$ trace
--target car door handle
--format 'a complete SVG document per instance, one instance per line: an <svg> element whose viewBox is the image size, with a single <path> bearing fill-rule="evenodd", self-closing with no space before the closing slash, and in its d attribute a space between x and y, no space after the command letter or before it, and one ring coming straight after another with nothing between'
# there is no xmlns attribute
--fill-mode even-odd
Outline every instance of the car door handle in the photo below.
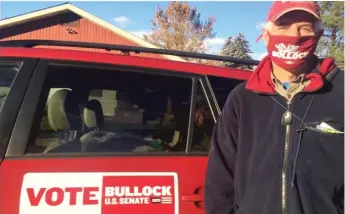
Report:
<svg viewBox="0 0 345 214"><path fill-rule="evenodd" d="M182 199L181 200L185 202L203 202L204 200L204 196L200 194L194 194L190 195L186 195L182 196Z"/></svg>
<svg viewBox="0 0 345 214"><path fill-rule="evenodd" d="M181 199L182 201L186 202L190 202L199 203L204 201L204 191L202 186L198 187L194 190L193 194L187 195L183 195Z"/></svg>

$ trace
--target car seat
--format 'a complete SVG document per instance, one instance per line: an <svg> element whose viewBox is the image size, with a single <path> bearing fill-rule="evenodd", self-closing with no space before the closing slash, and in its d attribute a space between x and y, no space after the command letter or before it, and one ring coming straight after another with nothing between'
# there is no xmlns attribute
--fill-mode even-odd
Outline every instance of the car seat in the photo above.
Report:
<svg viewBox="0 0 345 214"><path fill-rule="evenodd" d="M81 115L79 99L77 94L72 91L66 89L62 89L55 92L52 96L48 102L47 113L49 123L53 130L58 131L56 132L63 131L63 136L60 140L57 145L51 145L47 147L44 153L70 152L78 152L81 150L81 146L79 142L79 137L83 128L83 123Z"/></svg>
<svg viewBox="0 0 345 214"><path fill-rule="evenodd" d="M82 152L130 152L137 145L143 145L143 140L134 136L129 136L122 133L118 133L109 131L101 130L104 126L105 120L104 122L103 110L101 104L98 100L89 100L84 107L83 116L85 127L88 132L79 138L82 144Z"/></svg>
<svg viewBox="0 0 345 214"><path fill-rule="evenodd" d="M132 135L129 133L125 133L121 131L120 133L103 130L102 129L105 123L102 107L98 100L89 100L84 107L83 113L84 123L88 132L80 137L83 152L132 152L132 150L138 146L146 145L148 143L139 137Z"/></svg>
<svg viewBox="0 0 345 214"><path fill-rule="evenodd" d="M104 126L104 118L102 106L100 102L98 100L92 99L87 102L84 107L83 112L83 119L85 127L84 131L87 133L82 136L81 136L80 140L82 144L82 151L85 152L93 152L88 149L89 148L89 144L97 143L101 143L106 141L112 138L115 134L115 133L103 131L102 129Z"/></svg>
<svg viewBox="0 0 345 214"><path fill-rule="evenodd" d="M98 129L103 128L104 124L104 119L103 110L101 104L98 100L92 99L93 100L89 100L84 107L83 114L84 123L87 129Z"/></svg>

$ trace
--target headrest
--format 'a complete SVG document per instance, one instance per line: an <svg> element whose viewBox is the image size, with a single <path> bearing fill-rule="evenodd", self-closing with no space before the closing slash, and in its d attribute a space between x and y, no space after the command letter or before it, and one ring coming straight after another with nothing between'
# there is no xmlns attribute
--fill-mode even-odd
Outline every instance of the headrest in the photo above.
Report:
<svg viewBox="0 0 345 214"><path fill-rule="evenodd" d="M85 125L89 128L99 128L103 127L104 123L103 109L102 108L101 104L98 100L92 99L87 102L84 108L83 115Z"/></svg>
<svg viewBox="0 0 345 214"><path fill-rule="evenodd" d="M51 126L55 131L68 130L82 130L82 123L81 112L79 106L79 100L77 95L71 91L66 89L62 89L57 91L53 94L48 102L47 115L48 113L48 120Z"/></svg>

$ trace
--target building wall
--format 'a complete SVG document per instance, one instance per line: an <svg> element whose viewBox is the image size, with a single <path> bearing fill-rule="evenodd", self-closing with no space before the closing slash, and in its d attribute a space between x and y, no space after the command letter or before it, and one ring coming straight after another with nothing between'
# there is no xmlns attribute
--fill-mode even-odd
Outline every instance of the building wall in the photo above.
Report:
<svg viewBox="0 0 345 214"><path fill-rule="evenodd" d="M54 40L73 41L97 43L102 43L133 46L141 46L115 33L96 24L71 12L66 12L66 13L36 20L6 28L0 30L0 41L9 40L37 39L48 40ZM109 53L109 51L98 49L80 48L58 47L49 46L49 48L55 48L101 52L105 52ZM131 55L136 55L157 58L163 58L162 56L155 54L139 54L131 53ZM120 53L117 51L110 51L113 53Z"/></svg>

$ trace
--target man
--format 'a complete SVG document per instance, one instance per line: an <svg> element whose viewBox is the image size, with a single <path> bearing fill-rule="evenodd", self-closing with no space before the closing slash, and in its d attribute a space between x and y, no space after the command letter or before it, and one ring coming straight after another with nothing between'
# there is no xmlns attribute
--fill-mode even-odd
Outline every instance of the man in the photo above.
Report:
<svg viewBox="0 0 345 214"><path fill-rule="evenodd" d="M344 79L343 72L335 66L333 58L319 59L313 54L318 42L323 33L322 24L320 19L319 8L316 3L304 1L289 1L281 2L275 1L269 11L268 22L263 31L262 37L267 47L268 56L263 59L246 83L237 86L230 94L214 129L207 171L205 187L205 208L207 214L329 214L344 213L344 138L343 134L344 112Z"/></svg>

